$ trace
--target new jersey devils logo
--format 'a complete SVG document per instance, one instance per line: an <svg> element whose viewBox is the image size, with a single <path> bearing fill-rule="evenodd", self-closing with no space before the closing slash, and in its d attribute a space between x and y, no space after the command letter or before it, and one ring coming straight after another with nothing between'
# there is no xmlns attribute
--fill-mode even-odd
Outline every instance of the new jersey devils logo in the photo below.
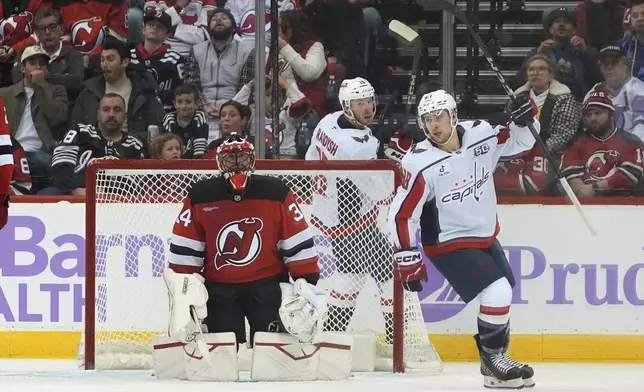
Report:
<svg viewBox="0 0 644 392"><path fill-rule="evenodd" d="M7 18L0 21L0 41L5 45L13 45L24 39L28 38L33 32L33 13L25 11Z"/></svg>
<svg viewBox="0 0 644 392"><path fill-rule="evenodd" d="M71 42L74 48L84 54L88 53L103 43L105 36L104 23L101 18L97 17L93 17L95 18L79 20L72 25L71 30Z"/></svg>
<svg viewBox="0 0 644 392"><path fill-rule="evenodd" d="M239 34L243 37L250 37L255 35L256 27L258 21L254 9L252 9L247 11L243 14L239 23ZM265 17L265 23L266 33L270 32L270 24L271 18L270 11L267 6Z"/></svg>
<svg viewBox="0 0 644 392"><path fill-rule="evenodd" d="M233 221L222 228L218 234L216 243L217 253L215 257L215 267L218 270L227 265L239 267L250 264L256 259L260 252L262 245L262 240L260 234L264 224L260 218L248 218L237 221Z"/></svg>
<svg viewBox="0 0 644 392"><path fill-rule="evenodd" d="M594 181L598 181L612 177L617 170L615 165L619 156L619 152L615 150L601 150L593 153L588 159L586 163L586 166L589 176L588 180Z"/></svg>

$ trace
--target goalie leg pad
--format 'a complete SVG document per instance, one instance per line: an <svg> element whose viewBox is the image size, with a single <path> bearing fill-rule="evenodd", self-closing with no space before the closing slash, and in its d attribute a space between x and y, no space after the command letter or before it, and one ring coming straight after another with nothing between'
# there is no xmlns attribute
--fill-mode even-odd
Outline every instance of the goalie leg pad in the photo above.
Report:
<svg viewBox="0 0 644 392"><path fill-rule="evenodd" d="M253 359L251 371L251 379L257 381L302 381L325 380L346 380L350 374L351 368L351 348L353 339L350 335L324 332L317 334L312 343L300 343L296 337L288 334L257 332L255 336L255 346L253 350Z"/></svg>
<svg viewBox="0 0 644 392"><path fill-rule="evenodd" d="M196 342L189 342L185 344L183 357L186 376L189 381L238 381L239 377L237 353L237 344L234 332L225 332L223 333L212 333L203 335L209 350L209 354L210 362L215 366L211 366L203 357L203 355ZM201 338L197 335L196 339Z"/></svg>
<svg viewBox="0 0 644 392"><path fill-rule="evenodd" d="M174 338L164 335L152 336L154 367L154 375L159 379L172 379L187 380L184 362L184 343Z"/></svg>

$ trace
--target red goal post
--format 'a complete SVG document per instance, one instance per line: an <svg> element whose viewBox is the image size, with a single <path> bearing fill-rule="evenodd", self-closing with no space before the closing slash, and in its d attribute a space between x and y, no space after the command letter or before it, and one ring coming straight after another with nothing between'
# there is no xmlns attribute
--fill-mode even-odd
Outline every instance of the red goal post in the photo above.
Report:
<svg viewBox="0 0 644 392"><path fill-rule="evenodd" d="M216 162L207 160L95 160L88 167L86 173L86 295L84 339L78 351L86 369L119 368L115 363L130 355L151 355L151 336L167 329L167 298L160 275L163 269L173 222L191 185L201 178L219 175ZM398 164L389 160L366 161L326 161L322 162L257 160L256 174L277 175L290 187L310 223L314 197L323 197L341 208L340 199L348 199L350 204L358 204L353 221L376 226L382 235L387 236L386 218L389 205L401 180L401 170ZM390 289L393 293L393 328L392 371L402 373L406 368L435 369L442 365L428 339L417 294L405 292L401 285L388 281L394 287L382 288L386 284L362 282L355 314L347 331L375 331L379 342L383 342L387 326L373 318L378 306L367 302L379 293L368 288L368 283L381 293ZM332 280L337 278L336 251L326 237L338 235L335 230L327 231L319 221L310 225L320 241L317 245L322 273L321 285L332 289ZM107 365L102 365L98 358L106 352L117 355L118 359L110 358ZM365 238L355 245L369 250L369 238ZM338 219L335 212L327 208L328 220ZM384 270L392 269L392 264L379 266ZM367 310L359 314L361 305Z"/></svg>

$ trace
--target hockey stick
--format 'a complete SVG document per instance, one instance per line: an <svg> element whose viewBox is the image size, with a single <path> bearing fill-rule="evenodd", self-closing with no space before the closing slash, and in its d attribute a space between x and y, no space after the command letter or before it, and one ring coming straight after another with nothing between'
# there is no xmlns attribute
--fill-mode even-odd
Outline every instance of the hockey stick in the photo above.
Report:
<svg viewBox="0 0 644 392"><path fill-rule="evenodd" d="M198 333L198 337L199 338L195 337L195 341L199 350L201 353L203 358L212 370L216 368L210 357L210 351L204 337L203 333L201 329L200 321L196 312L195 306L190 306L191 315L193 319L197 326Z"/></svg>
<svg viewBox="0 0 644 392"><path fill-rule="evenodd" d="M397 20L392 20L389 25L389 30L394 33L409 44L414 46L414 54L410 79L406 102L404 115L402 123L403 132L406 128L410 117L412 103L414 98L416 82L416 79L420 62L422 43L419 34L408 26Z"/></svg>
<svg viewBox="0 0 644 392"><path fill-rule="evenodd" d="M432 0L427 6L451 13L463 23L474 39L502 86L505 92L512 101L516 103L516 96L505 80L504 76L496 65L487 47L483 42L477 32L470 23L464 12L458 9L455 4L444 0ZM567 196L572 202L590 233L593 237L597 234L582 207L577 197L559 168L556 164L552 154L539 136L533 124L529 122L528 127L534 138L537 144L543 151L545 157L564 190Z"/></svg>

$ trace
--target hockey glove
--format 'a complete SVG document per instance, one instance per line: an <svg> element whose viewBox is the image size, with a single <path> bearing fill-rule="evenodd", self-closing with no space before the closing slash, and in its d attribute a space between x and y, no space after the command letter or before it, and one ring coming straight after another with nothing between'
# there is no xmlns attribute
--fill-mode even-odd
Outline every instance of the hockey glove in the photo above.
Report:
<svg viewBox="0 0 644 392"><path fill-rule="evenodd" d="M420 252L416 250L400 250L394 254L394 278L396 282L400 282L406 291L419 292L423 289L421 281L428 281L426 266L423 261Z"/></svg>
<svg viewBox="0 0 644 392"><path fill-rule="evenodd" d="M537 112L537 108L534 102L527 96L520 96L515 100L509 102L508 109L508 113L512 121L517 125L521 127L524 127L533 122L535 116Z"/></svg>
<svg viewBox="0 0 644 392"><path fill-rule="evenodd" d="M9 198L10 198L9 194L3 194L5 195L0 195L0 229L1 229L7 224L8 220L8 216Z"/></svg>
<svg viewBox="0 0 644 392"><path fill-rule="evenodd" d="M280 287L282 292L282 300L279 312L281 322L286 331L297 338L300 342L307 343L312 341L316 333L321 331L327 316L327 293L323 290L315 286L310 284L304 279L297 279L294 284L286 283L280 283Z"/></svg>
<svg viewBox="0 0 644 392"><path fill-rule="evenodd" d="M388 144L384 152L385 156L390 159L394 160L400 163L405 155L410 149L413 143L413 139L406 136L403 130L399 129L392 135Z"/></svg>

